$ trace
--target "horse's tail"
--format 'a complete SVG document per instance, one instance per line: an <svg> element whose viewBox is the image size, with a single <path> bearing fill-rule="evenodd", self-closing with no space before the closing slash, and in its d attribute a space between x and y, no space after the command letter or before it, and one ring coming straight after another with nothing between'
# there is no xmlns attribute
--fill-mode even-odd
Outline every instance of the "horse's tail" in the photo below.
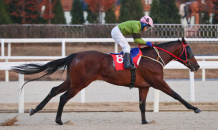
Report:
<svg viewBox="0 0 218 130"><path fill-rule="evenodd" d="M32 64L34 63L28 64L26 64L18 66L15 66L11 69L17 73L27 75L35 74L45 71L45 74L42 76L38 78L27 81L23 86L28 82L39 79L47 75L50 75L57 71L57 70L62 69L62 72L61 73L65 72L64 71L70 64L73 59L77 54L78 53L74 53L64 58L55 60L47 63L43 65L37 64Z"/></svg>

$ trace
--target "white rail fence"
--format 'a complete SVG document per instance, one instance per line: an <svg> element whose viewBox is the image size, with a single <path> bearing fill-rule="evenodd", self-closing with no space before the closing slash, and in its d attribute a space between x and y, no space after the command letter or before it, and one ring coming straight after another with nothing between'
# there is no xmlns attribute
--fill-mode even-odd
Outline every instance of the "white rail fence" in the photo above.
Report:
<svg viewBox="0 0 218 130"><path fill-rule="evenodd" d="M92 42L111 42L115 43L114 50L116 52L118 52L118 46L112 38L44 38L40 39L36 38L37 39L0 39L1 41L1 55L0 59L4 59L6 61L0 63L0 70L5 70L5 81L7 82L9 81L9 77L8 70L13 66L23 64L28 62L8 62L8 60L13 59L36 59L40 60L45 59L57 59L62 58L66 56L66 52L65 45L68 42L76 42L74 43L83 42L89 43ZM11 56L11 43L15 44L18 43L61 43L62 45L62 55L60 56ZM218 69L218 61L204 61L207 59L218 59L218 56L196 56L196 59L202 59L202 61L198 61L199 64L202 70L202 80L205 81L205 69ZM190 74L190 99L191 101L195 101L194 87L194 72L189 72ZM172 61L167 66L166 64L165 69L188 69L188 68L178 62L174 61ZM162 42L175 41L182 38L147 38L143 40L154 42ZM24 90L21 91L23 92L19 91L19 108L18 112L23 114L24 110ZM158 112L159 110L159 90L155 90L154 99L154 112ZM188 42L191 41L213 41L218 42L217 38L188 38L184 39ZM85 103L85 90L84 88L81 92L81 103ZM24 82L24 77L23 75L19 75L19 88L21 87ZM5 50L4 45L8 43L8 54L6 57L4 50ZM133 42L133 38L127 38L128 43L129 42ZM43 61L45 63L49 61Z"/></svg>
<svg viewBox="0 0 218 130"><path fill-rule="evenodd" d="M0 39L1 41L1 55L0 59L5 59L5 62L8 62L9 59L42 59L56 59L61 58L66 56L66 52L65 45L67 42L75 42L73 43L84 42L88 43L93 42L116 42L111 38L42 38L40 39L36 38L33 38L29 39ZM13 44L20 43L61 43L62 47L62 55L60 56L11 56L11 43L15 43ZM163 42L174 41L182 38L147 38L143 40L145 40L153 42ZM208 41L217 41L218 43L218 39L216 38L186 38L186 41ZM196 59L200 59L203 61L205 61L207 59L218 59L218 56L196 56ZM5 56L5 54L4 49L5 51L4 45L7 44L8 44L8 56ZM5 81L8 82L9 80L9 75L8 71L5 71ZM202 80L205 81L205 69L202 69ZM118 45L115 43L114 51L117 52L118 52ZM132 38L127 38L127 41L130 42L134 42Z"/></svg>

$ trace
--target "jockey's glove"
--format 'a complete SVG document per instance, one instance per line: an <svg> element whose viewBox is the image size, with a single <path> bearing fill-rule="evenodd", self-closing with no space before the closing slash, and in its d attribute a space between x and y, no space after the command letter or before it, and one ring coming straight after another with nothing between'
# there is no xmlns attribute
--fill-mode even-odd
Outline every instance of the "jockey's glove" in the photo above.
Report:
<svg viewBox="0 0 218 130"><path fill-rule="evenodd" d="M150 47L154 46L153 45L151 42L147 41L146 44L147 45Z"/></svg>

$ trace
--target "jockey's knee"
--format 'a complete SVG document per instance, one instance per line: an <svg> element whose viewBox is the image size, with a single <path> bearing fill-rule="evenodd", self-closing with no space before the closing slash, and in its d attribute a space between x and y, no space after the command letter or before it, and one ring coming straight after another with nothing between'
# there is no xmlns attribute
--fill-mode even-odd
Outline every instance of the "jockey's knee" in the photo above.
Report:
<svg viewBox="0 0 218 130"><path fill-rule="evenodd" d="M130 49L131 49L130 45L125 45L127 46L123 47L123 52L126 53L130 53Z"/></svg>

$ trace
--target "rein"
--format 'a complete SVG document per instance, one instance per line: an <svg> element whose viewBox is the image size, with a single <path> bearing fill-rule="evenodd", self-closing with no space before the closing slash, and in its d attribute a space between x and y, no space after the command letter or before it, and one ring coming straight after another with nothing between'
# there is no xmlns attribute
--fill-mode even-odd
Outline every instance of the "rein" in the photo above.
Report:
<svg viewBox="0 0 218 130"><path fill-rule="evenodd" d="M158 56L157 60L148 56L140 55L138 55L152 60L157 62L162 65L163 68L165 65L165 64L160 55L159 56L159 52L157 48L155 47L153 47L157 53L158 55ZM162 63L159 61L159 57L161 59Z"/></svg>
<svg viewBox="0 0 218 130"><path fill-rule="evenodd" d="M186 62L187 64L187 55L186 46L190 45L189 44L185 45L182 41L183 49L183 50L179 57L178 57L170 52L164 49L153 45L152 47L154 48L158 55L157 60L147 56L141 55L140 56L148 58L157 62L163 66L164 68L165 64L160 55L158 49L162 50L163 51L164 51L169 54L175 58L175 60L180 61L185 64ZM185 58L186 58L184 62L184 60L180 58L183 54L185 51ZM141 48L140 46L145 44L141 44L137 46L139 47L137 48ZM159 61L159 56L161 60L162 62L162 63ZM144 47L143 48L147 48L145 47Z"/></svg>

